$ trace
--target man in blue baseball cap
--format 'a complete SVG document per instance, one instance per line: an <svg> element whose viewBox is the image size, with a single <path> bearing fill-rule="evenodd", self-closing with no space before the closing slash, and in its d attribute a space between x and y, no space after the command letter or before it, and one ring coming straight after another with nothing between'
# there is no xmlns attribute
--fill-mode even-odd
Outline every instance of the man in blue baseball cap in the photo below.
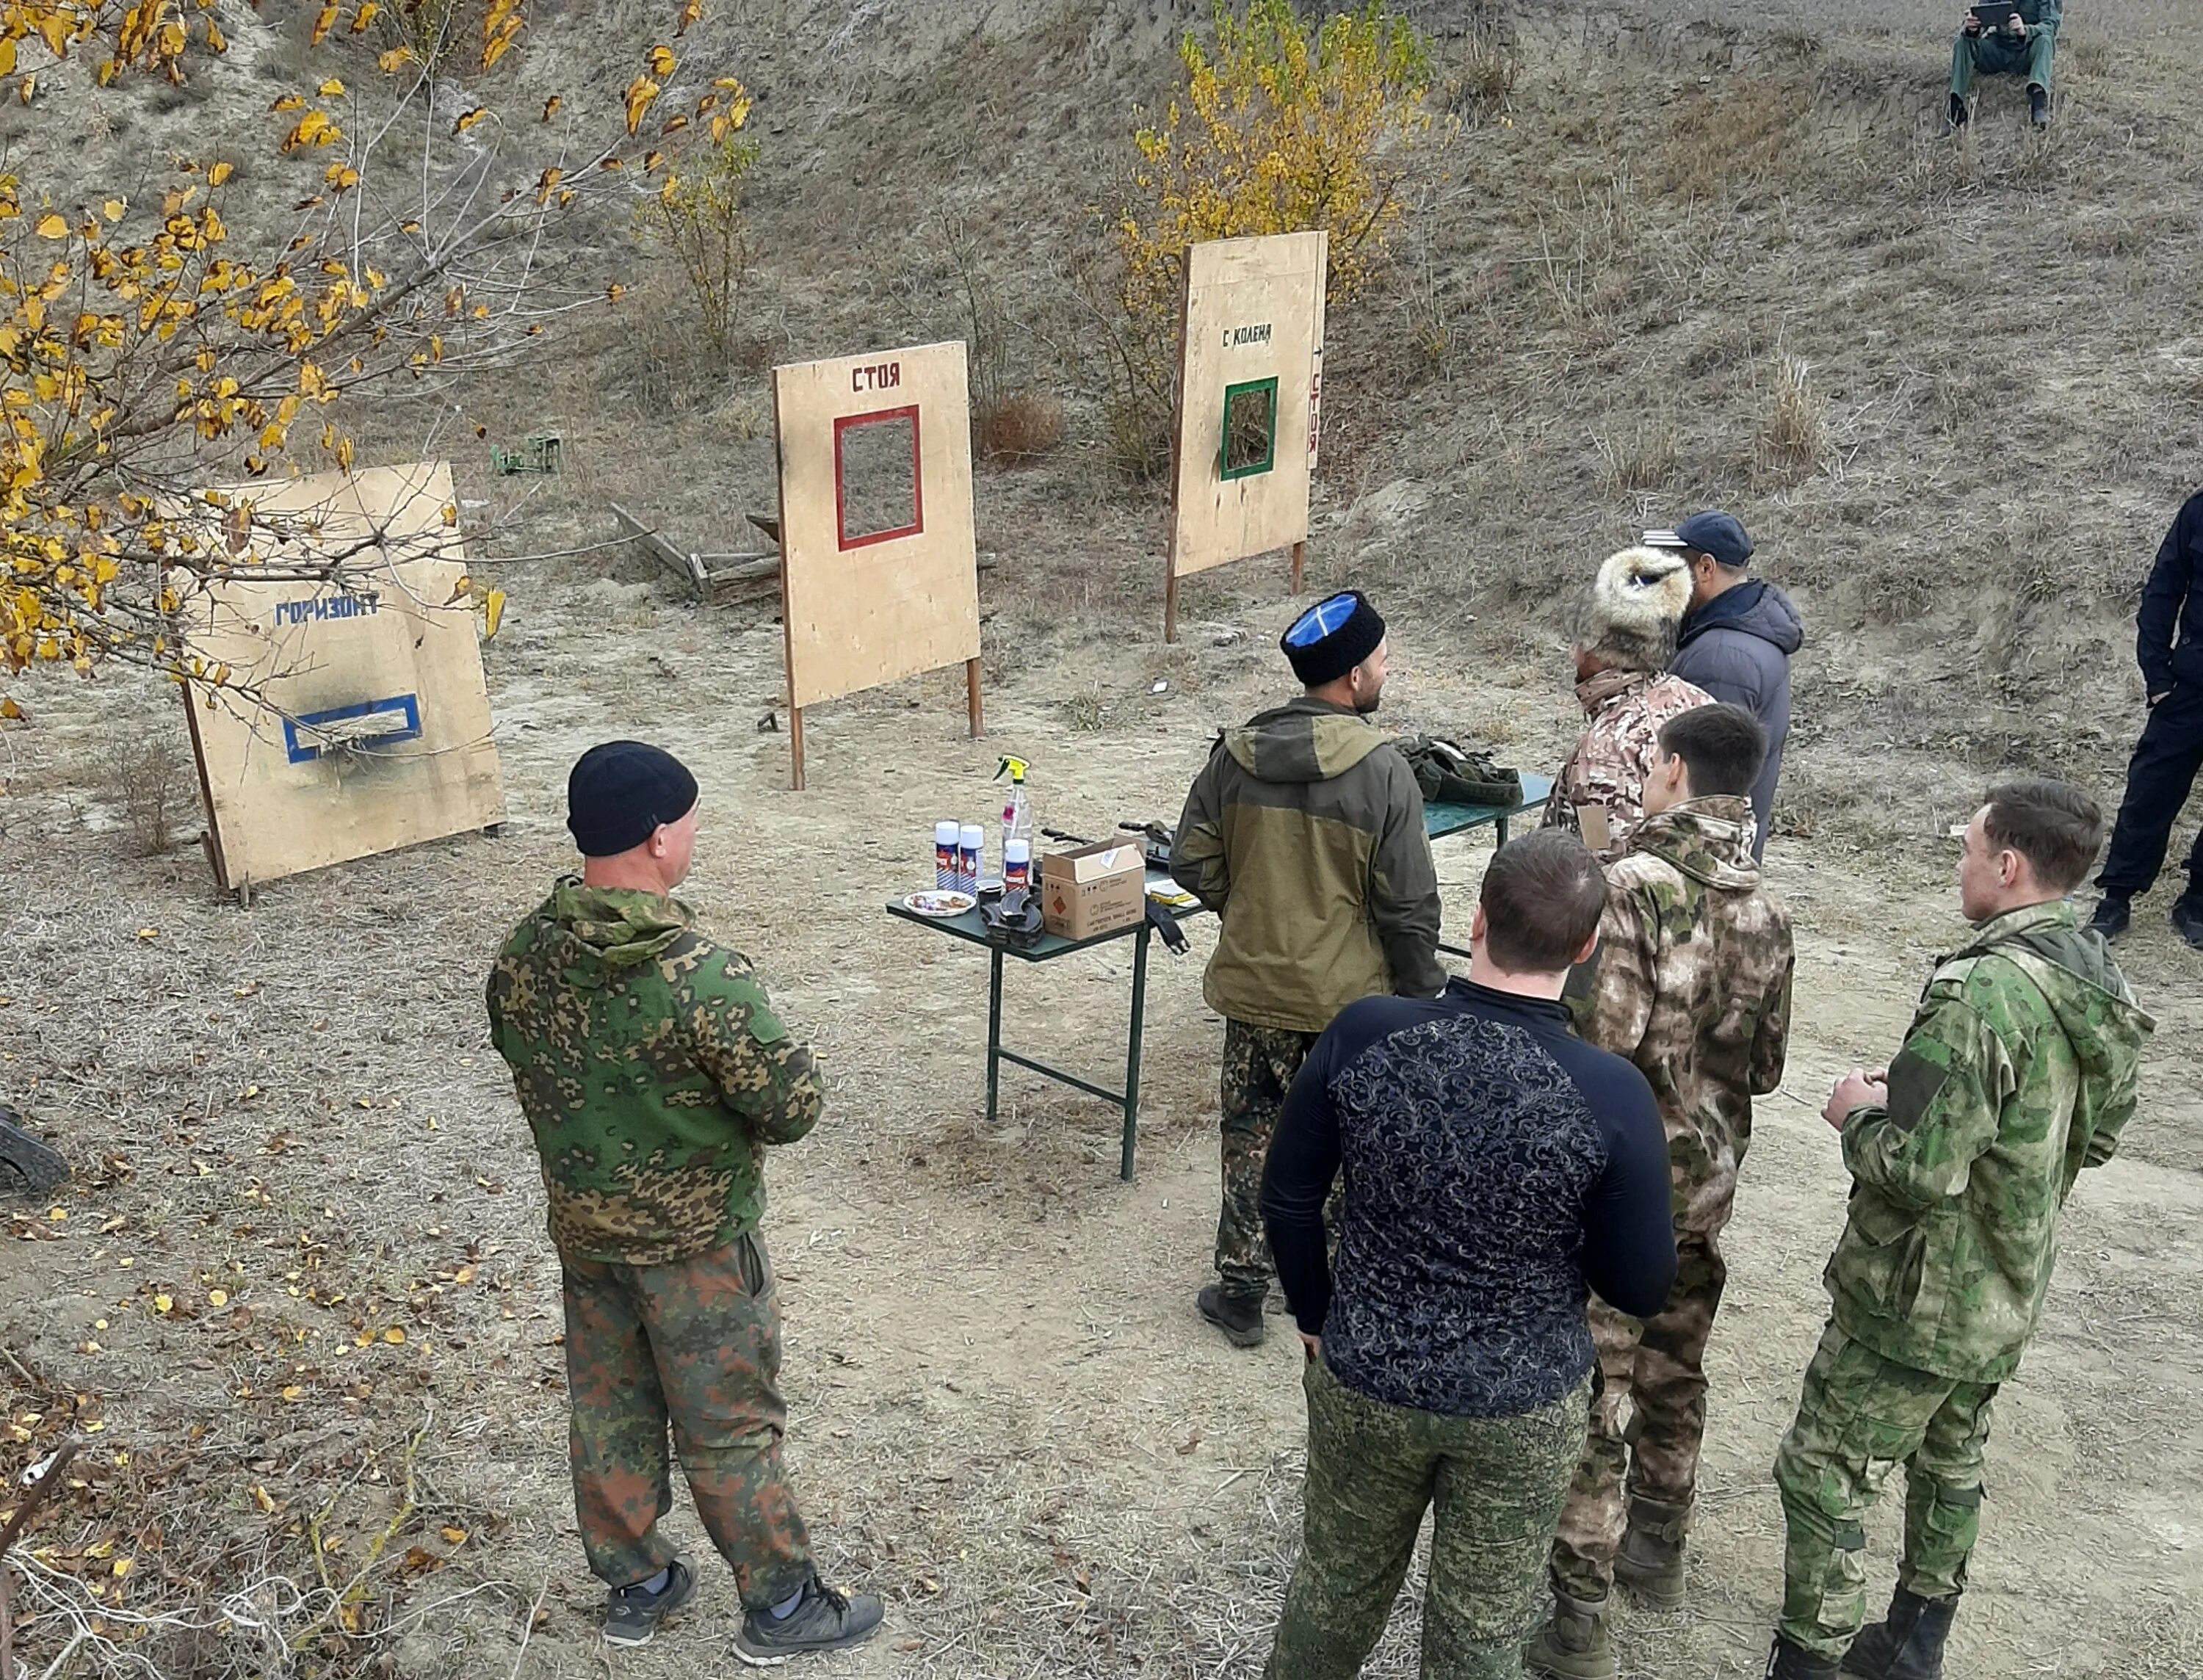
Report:
<svg viewBox="0 0 2203 1680"><path fill-rule="evenodd" d="M1795 605L1781 588L1749 575L1754 546L1741 522L1726 512L1710 510L1695 514L1673 529L1645 532L1644 545L1681 551L1687 557L1692 578L1692 603L1682 622L1669 673L1721 700L1751 710L1767 733L1767 756L1750 794L1757 828L1752 846L1755 862L1763 856L1791 713L1790 657L1802 644L1802 622Z"/></svg>
<svg viewBox="0 0 2203 1680"><path fill-rule="evenodd" d="M1371 723L1388 674L1385 620L1362 593L1346 590L1311 606L1286 629L1279 645L1304 694L1220 734L1190 792L1172 849L1174 879L1221 918L1221 933L1204 978L1204 999L1225 1021L1220 1103L1222 1200L1215 1261L1219 1281L1198 1291L1196 1309L1236 1347L1259 1346L1272 1273L1259 1200L1263 1167L1283 1102L1316 1039L1345 1005L1373 994L1433 998L1448 982L1438 957L1441 905L1415 774L1388 734Z"/></svg>

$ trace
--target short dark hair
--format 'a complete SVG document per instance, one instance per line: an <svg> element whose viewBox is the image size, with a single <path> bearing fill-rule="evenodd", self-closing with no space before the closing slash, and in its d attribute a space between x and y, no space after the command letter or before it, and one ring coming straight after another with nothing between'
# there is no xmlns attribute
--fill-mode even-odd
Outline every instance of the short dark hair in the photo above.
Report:
<svg viewBox="0 0 2203 1680"><path fill-rule="evenodd" d="M1990 788L1986 797L1985 830L1993 846L2015 850L2028 860L2039 881L2063 893L2080 884L2094 862L2103 838L2103 816L2096 801L2082 789L2064 781L2041 778L2012 781Z"/></svg>
<svg viewBox="0 0 2203 1680"><path fill-rule="evenodd" d="M1658 732L1658 744L1663 754L1680 758L1687 769L1692 797L1747 794L1765 762L1766 732L1751 711L1733 704L1719 703L1690 709L1672 717Z"/></svg>
<svg viewBox="0 0 2203 1680"><path fill-rule="evenodd" d="M1485 916L1486 953L1493 964L1511 974L1553 974L1566 970L1598 927L1606 896L1606 881L1598 860L1576 836L1557 829L1541 829L1499 847L1485 872L1479 900Z"/></svg>

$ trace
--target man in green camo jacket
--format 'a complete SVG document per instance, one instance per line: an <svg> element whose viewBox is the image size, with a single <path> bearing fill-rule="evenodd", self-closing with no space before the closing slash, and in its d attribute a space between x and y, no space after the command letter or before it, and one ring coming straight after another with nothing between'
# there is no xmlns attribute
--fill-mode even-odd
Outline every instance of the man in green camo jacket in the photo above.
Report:
<svg viewBox="0 0 2203 1680"><path fill-rule="evenodd" d="M591 1568L609 1587L603 1634L612 1644L641 1645L694 1592L695 1578L658 1526L671 1506L667 1427L706 1532L735 1572L743 1610L735 1652L753 1664L857 1643L880 1623L879 1599L844 1597L820 1583L779 1455L787 1413L777 1384L781 1354L777 1290L759 1234L764 1147L800 1140L819 1119L824 1087L810 1051L777 1019L746 958L696 932L693 911L670 895L688 874L696 830L697 783L672 755L635 741L591 748L569 778L569 826L586 862L512 933L487 980L487 1003L493 1045L507 1062L541 1158L551 1233L563 1269L573 1473L581 1539Z"/></svg>
<svg viewBox="0 0 2203 1680"><path fill-rule="evenodd" d="M1787 1522L1784 1606L1767 1674L1773 1680L1854 1675L1874 1680L1940 1680L1943 1651L1980 1524L1983 1451L1997 1387L2012 1375L2036 1326L2055 1260L2058 1215L2081 1170L2109 1160L2135 1106L2139 1052L2152 1027L2099 935L2079 927L2066 895L2086 875L2102 837L2101 813L2088 795L2063 782L2036 781L1995 787L1967 828L1958 881L1973 939L1937 966L1899 1054L1885 1072L1853 1071L1836 1085L1826 1109L1853 1179L1847 1224L1825 1274L1834 1307L1774 1472ZM1864 1632L1864 1517L1888 1467L1906 1466L1905 1542L1888 1618Z"/></svg>

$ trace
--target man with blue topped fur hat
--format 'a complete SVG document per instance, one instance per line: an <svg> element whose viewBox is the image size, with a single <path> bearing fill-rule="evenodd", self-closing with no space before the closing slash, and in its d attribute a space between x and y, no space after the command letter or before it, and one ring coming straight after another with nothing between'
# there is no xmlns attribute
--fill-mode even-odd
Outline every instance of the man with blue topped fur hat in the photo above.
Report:
<svg viewBox="0 0 2203 1680"><path fill-rule="evenodd" d="M1190 793L1173 844L1172 875L1222 920L1221 934L1204 980L1204 998L1226 1020L1221 1088L1222 1203L1215 1259L1220 1281L1199 1291L1197 1307L1237 1347L1259 1345L1272 1270L1259 1205L1263 1164L1285 1098L1315 1040L1344 1006L1368 995L1437 996L1449 979L1437 956L1441 905L1415 774L1390 738L1371 723L1387 675L1385 622L1362 593L1351 590L1329 597L1296 619L1279 644L1305 691L1302 697L1221 734Z"/></svg>

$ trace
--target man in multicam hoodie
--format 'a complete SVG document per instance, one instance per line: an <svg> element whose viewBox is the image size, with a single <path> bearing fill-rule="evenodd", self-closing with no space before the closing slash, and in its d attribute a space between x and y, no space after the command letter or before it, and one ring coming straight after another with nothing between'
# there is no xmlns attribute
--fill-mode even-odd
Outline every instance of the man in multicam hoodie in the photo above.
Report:
<svg viewBox="0 0 2203 1680"><path fill-rule="evenodd" d="M1690 708L1712 704L1712 695L1666 672L1676 651L1679 627L1692 599L1692 584L1686 555L1640 546L1620 551L1603 563L1582 612L1575 649L1576 693L1588 720L1577 745L1563 764L1544 811L1542 824L1578 833L1602 863L1611 863L1627 853L1632 833L1643 817L1642 792L1662 724Z"/></svg>
<svg viewBox="0 0 2203 1680"><path fill-rule="evenodd" d="M1601 1371L1585 1453L1559 1524L1551 1560L1556 1614L1525 1654L1531 1670L1573 1680L1611 1680L1617 1669L1606 1629L1606 1604L1616 1577L1657 1607L1673 1609L1685 1602L1684 1536L1689 1522L1705 1418L1704 1356L1727 1276L1718 1240L1732 1213L1739 1166L1750 1138L1752 1097L1775 1091L1784 1071L1794 957L1787 916L1762 887L1751 852L1751 789L1764 759L1766 734L1744 708L1716 704L1686 710L1661 728L1629 855L1607 869L1608 899L1598 949L1568 987L1578 1031L1588 1041L1631 1059L1651 1083L1666 1132L1679 1270L1663 1308L1639 1320L1593 1299L1588 1314Z"/></svg>
<svg viewBox="0 0 2203 1680"><path fill-rule="evenodd" d="M703 1526L735 1573L743 1610L735 1653L755 1665L858 1643L882 1620L877 1596L844 1597L819 1582L780 1455L787 1412L777 1387L781 1336L775 1280L759 1235L765 1147L800 1140L820 1118L824 1086L809 1049L777 1020L746 958L695 931L694 911L670 895L687 875L695 840L698 784L673 756L640 742L615 740L585 752L569 777L569 826L585 861L582 877L564 877L504 946L486 986L492 1041L508 1064L541 1158L552 1236L563 1269L574 1483L581 1538L591 1569L609 1588L603 1636L615 1645L641 1645L694 1593L696 1580L659 1524L671 1507L668 1424Z"/></svg>

